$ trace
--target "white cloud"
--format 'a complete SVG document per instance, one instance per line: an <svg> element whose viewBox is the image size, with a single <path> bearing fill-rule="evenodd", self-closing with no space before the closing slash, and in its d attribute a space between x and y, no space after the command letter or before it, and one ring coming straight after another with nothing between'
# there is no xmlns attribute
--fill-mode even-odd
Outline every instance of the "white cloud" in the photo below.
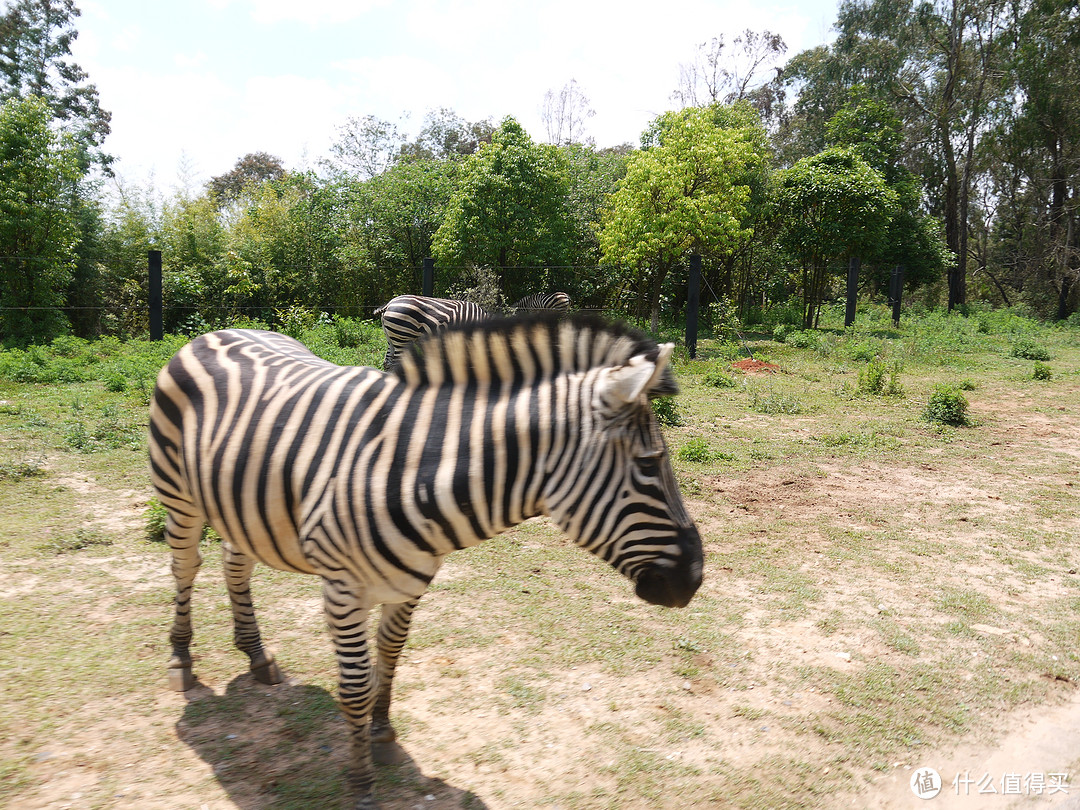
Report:
<svg viewBox="0 0 1080 810"><path fill-rule="evenodd" d="M327 23L332 24L340 24L361 18L374 9L388 5L391 0L307 0L298 3L294 0L207 0L214 9L222 10L234 5L249 7L252 19L259 23L270 24L293 21L314 25Z"/></svg>

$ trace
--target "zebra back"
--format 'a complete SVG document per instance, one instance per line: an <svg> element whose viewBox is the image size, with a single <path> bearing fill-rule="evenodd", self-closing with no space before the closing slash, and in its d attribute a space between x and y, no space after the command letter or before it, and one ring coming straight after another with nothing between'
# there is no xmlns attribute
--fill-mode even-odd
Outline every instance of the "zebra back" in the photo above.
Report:
<svg viewBox="0 0 1080 810"><path fill-rule="evenodd" d="M570 296L562 291L548 294L532 294L521 299L512 304L510 308L512 312L524 312L540 310L545 311L568 312L571 305Z"/></svg>
<svg viewBox="0 0 1080 810"><path fill-rule="evenodd" d="M388 346L383 368L389 369L405 347L423 335L431 335L452 324L472 322L490 317L491 313L477 304L471 302L412 295L402 295L394 298L374 313L380 318Z"/></svg>

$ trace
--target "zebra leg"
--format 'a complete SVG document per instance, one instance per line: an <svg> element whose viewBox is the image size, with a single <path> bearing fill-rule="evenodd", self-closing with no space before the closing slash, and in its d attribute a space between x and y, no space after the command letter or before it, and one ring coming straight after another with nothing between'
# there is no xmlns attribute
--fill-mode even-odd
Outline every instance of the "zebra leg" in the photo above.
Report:
<svg viewBox="0 0 1080 810"><path fill-rule="evenodd" d="M186 691L194 686L195 680L192 671L192 660L189 648L192 637L191 600L194 579L202 562L199 545L203 527L203 520L169 509L166 522L165 537L172 551L171 569L176 585L174 620L170 632L172 652L168 665L168 684L173 691Z"/></svg>
<svg viewBox="0 0 1080 810"><path fill-rule="evenodd" d="M250 670L257 681L267 684L282 683L283 676L271 652L264 647L255 615L250 589L250 578L254 565L253 558L236 549L229 541L223 541L223 569L232 607L234 630L234 642L237 648L247 654L250 660Z"/></svg>
<svg viewBox="0 0 1080 810"><path fill-rule="evenodd" d="M378 806L373 797L375 776L371 750L371 722L375 691L374 684L375 676L368 647L367 637L370 606L361 600L359 589L344 580L325 578L323 582L324 607L339 666L339 703L350 730L351 756L348 784L356 800L353 810L376 810Z"/></svg>
<svg viewBox="0 0 1080 810"><path fill-rule="evenodd" d="M377 639L378 654L377 669L377 690L373 713L371 737L373 743L391 743L397 738L389 719L389 711L391 700L392 683L398 658L406 642L412 616L419 601L418 597L405 603L383 604Z"/></svg>

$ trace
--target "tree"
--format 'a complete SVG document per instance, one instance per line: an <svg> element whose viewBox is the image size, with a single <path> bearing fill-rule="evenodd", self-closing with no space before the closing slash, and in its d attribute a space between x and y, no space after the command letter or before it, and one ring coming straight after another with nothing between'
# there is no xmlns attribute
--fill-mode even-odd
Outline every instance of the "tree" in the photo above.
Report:
<svg viewBox="0 0 1080 810"><path fill-rule="evenodd" d="M226 173L213 178L207 183L207 188L223 207L237 201L244 192L267 182L281 179L286 174L281 159L265 152L255 152L246 155L238 160L233 169Z"/></svg>
<svg viewBox="0 0 1080 810"><path fill-rule="evenodd" d="M893 267L903 265L905 269L905 282L910 286L935 281L952 263L952 257L941 235L939 221L924 214L918 179L903 164L903 131L901 122L890 105L872 96L863 85L858 85L849 92L847 103L826 123L825 131L828 147L850 147L871 167L880 173L887 187L896 194L897 205L885 236L880 242L865 245L861 254L865 278L868 270L878 290L885 285Z"/></svg>
<svg viewBox="0 0 1080 810"><path fill-rule="evenodd" d="M802 83L798 108L802 123L820 132L826 121L834 115L851 87L862 83L893 104L905 123L910 148L906 161L922 179L931 211L942 216L947 244L954 257L949 270L949 309L965 304L970 208L976 181L978 148L993 119L995 105L1004 101L1000 79L1010 31L1006 0L929 0L912 4L912 0L852 0L841 5L835 44L798 56L785 72L788 83Z"/></svg>
<svg viewBox="0 0 1080 810"><path fill-rule="evenodd" d="M493 134L491 142L465 160L444 219L435 235L432 250L437 261L448 266L485 266L498 268L504 273L509 268L565 265L572 252L572 221L566 205L567 175L563 154L553 146L534 143L521 125L512 117L506 117Z"/></svg>
<svg viewBox="0 0 1080 810"><path fill-rule="evenodd" d="M888 227L898 207L897 194L888 187L882 174L872 167L852 147L835 147L803 160L779 174L777 197L778 214L782 223L781 242L801 264L801 284L803 292L803 328L813 328L816 324L830 266L854 256L861 257L874 250L887 237Z"/></svg>
<svg viewBox="0 0 1080 810"><path fill-rule="evenodd" d="M471 123L467 122L447 107L426 113L423 127L415 140L403 144L400 148L397 160L446 160L462 158L475 153L483 143L490 143L494 127L488 119Z"/></svg>
<svg viewBox="0 0 1080 810"><path fill-rule="evenodd" d="M786 53L787 47L781 36L768 31L757 32L747 29L733 39L731 51L727 53L723 37L716 37L698 46L694 61L680 66L679 87L672 94L672 98L686 107L706 106L719 103L727 104L748 99L753 95L754 84L761 81L762 72L771 67Z"/></svg>
<svg viewBox="0 0 1080 810"><path fill-rule="evenodd" d="M110 160L99 151L110 130L110 114L100 107L96 85L86 83L87 75L77 64L70 60L72 43L78 36L74 20L81 14L73 0L14 0L0 18L0 101L38 97L45 99L53 115L85 150L87 154L107 165Z"/></svg>
<svg viewBox="0 0 1080 810"><path fill-rule="evenodd" d="M339 139L330 147L333 157L328 166L335 171L365 179L378 175L392 164L399 154L406 140L397 124L370 115L359 118L351 117L338 129Z"/></svg>
<svg viewBox="0 0 1080 810"><path fill-rule="evenodd" d="M752 195L750 185L738 181L765 163L765 150L752 129L716 126L717 109L693 108L659 117L644 138L651 145L628 158L626 174L601 217L600 245L605 263L630 269L631 279L645 288L654 333L659 327L659 302L662 285L672 269L685 261L691 251L717 256L732 252L753 235L753 228L744 221Z"/></svg>
<svg viewBox="0 0 1080 810"><path fill-rule="evenodd" d="M55 133L50 126L51 112L44 98L31 97L24 100L12 99L0 106L0 257L0 278L0 341L44 341L67 329L67 322L60 309L76 266L80 224L80 183L79 149L70 136Z"/></svg>
<svg viewBox="0 0 1080 810"><path fill-rule="evenodd" d="M548 143L558 146L583 142L585 121L596 115L588 99L582 92L575 79L571 79L557 94L552 89L546 92L541 112L541 116L546 130Z"/></svg>

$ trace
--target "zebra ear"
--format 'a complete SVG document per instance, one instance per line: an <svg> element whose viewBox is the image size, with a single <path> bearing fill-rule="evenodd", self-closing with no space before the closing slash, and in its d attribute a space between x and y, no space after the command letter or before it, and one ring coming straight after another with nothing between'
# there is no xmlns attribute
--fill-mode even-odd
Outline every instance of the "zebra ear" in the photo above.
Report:
<svg viewBox="0 0 1080 810"><path fill-rule="evenodd" d="M610 370L600 381L598 385L600 394L627 403L636 402L644 392L651 396L660 396L675 392L676 388L668 367L674 344L668 343L660 345L657 351L635 356L626 365Z"/></svg>

